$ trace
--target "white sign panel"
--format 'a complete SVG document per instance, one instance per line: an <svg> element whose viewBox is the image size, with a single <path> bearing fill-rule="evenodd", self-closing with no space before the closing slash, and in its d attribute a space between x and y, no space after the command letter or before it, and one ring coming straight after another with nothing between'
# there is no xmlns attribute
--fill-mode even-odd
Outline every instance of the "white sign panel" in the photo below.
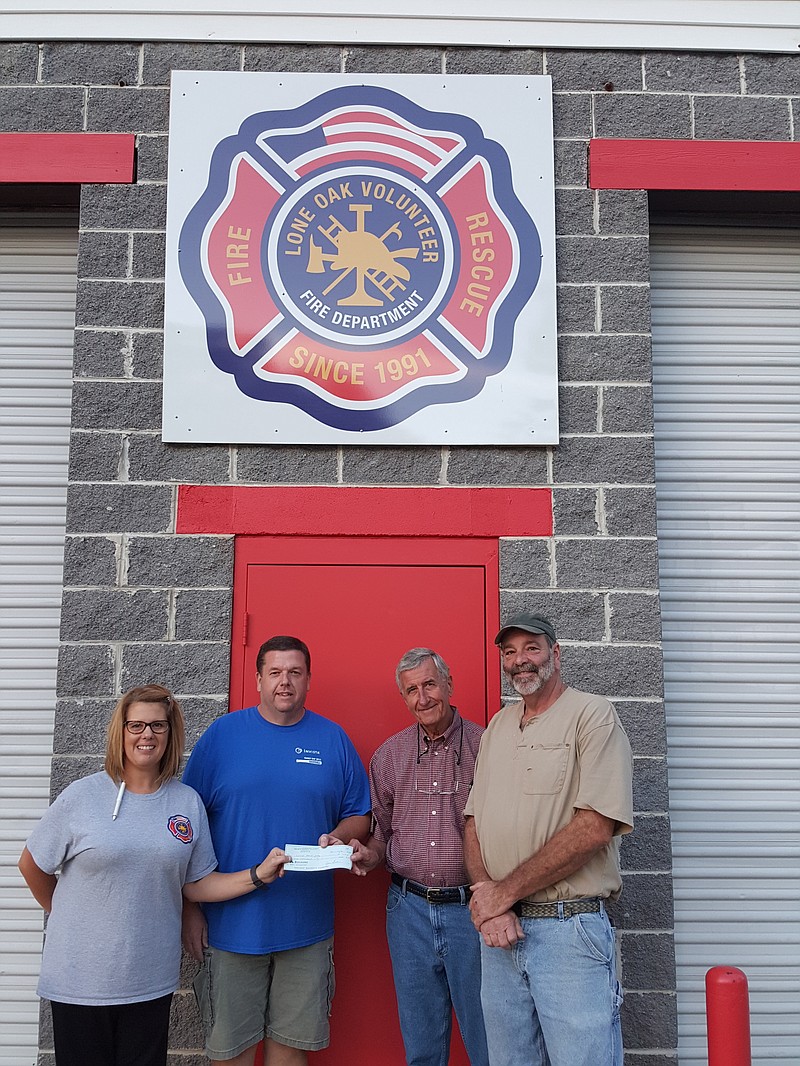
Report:
<svg viewBox="0 0 800 1066"><path fill-rule="evenodd" d="M174 72L172 83L168 201L163 437L166 441L224 443L549 444L558 440L551 85L548 77L333 76L297 74Z"/></svg>

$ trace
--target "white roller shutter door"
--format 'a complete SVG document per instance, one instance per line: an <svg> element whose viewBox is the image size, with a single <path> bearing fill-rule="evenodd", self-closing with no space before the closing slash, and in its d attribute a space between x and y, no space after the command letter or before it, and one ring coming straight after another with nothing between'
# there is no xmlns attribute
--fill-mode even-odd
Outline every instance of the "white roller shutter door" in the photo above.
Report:
<svg viewBox="0 0 800 1066"><path fill-rule="evenodd" d="M676 910L680 1066L707 1063L703 984L705 971L715 963L740 966L750 983L753 1065L800 1063L800 491L800 234L774 230L655 229L652 235L652 278L657 497Z"/></svg>
<svg viewBox="0 0 800 1066"><path fill-rule="evenodd" d="M26 837L48 803L64 538L74 322L77 236L75 229L27 227L19 229L0 226L0 1062L4 1066L27 1066L36 1062L39 1005L35 993L42 942L42 912L31 898L15 866Z"/></svg>

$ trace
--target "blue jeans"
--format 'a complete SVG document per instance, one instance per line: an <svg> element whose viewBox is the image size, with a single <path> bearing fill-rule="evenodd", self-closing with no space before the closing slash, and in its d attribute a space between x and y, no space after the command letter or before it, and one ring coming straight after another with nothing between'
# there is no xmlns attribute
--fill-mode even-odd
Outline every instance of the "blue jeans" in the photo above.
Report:
<svg viewBox="0 0 800 1066"><path fill-rule="evenodd" d="M623 1056L620 1023L621 990L616 977L614 932L604 911L565 918L521 918L525 938L509 950L482 945L482 1000L491 1066L622 1066Z"/></svg>
<svg viewBox="0 0 800 1066"><path fill-rule="evenodd" d="M468 905L456 903L432 904L391 884L389 888L387 903L387 936L392 962L400 1023L408 1066L448 1066L453 1009L472 1066L489 1066L481 1004L480 937L472 925Z"/></svg>

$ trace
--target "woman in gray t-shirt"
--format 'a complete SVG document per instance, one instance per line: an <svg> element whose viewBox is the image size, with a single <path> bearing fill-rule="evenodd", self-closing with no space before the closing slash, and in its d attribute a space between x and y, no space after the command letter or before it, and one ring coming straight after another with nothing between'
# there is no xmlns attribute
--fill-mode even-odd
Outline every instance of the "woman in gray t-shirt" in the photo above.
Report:
<svg viewBox="0 0 800 1066"><path fill-rule="evenodd" d="M215 901L243 895L282 875L287 856L275 847L263 862L249 870L219 874L202 801L195 791L177 780L184 744L184 718L177 700L160 684L134 687L119 700L109 724L104 771L72 783L59 796L30 835L18 866L36 900L49 914L38 994L51 1001L57 1066L114 1066L118 1049L125 1047L125 1061L141 1066L166 1066L170 1003L179 978L182 896L197 901Z"/></svg>

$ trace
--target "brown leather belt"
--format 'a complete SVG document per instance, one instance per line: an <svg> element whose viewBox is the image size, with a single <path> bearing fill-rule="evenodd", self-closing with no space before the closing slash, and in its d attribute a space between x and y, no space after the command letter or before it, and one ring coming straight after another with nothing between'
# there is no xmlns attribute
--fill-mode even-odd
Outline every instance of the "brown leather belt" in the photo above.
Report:
<svg viewBox="0 0 800 1066"><path fill-rule="evenodd" d="M469 886L461 886L437 888L430 888L392 873L391 878L392 882L402 890L424 898L429 903L464 903L470 899L471 893Z"/></svg>
<svg viewBox="0 0 800 1066"><path fill-rule="evenodd" d="M599 913L603 908L603 902L598 897L593 899L569 900L552 903L534 903L523 900L519 901L513 905L512 909L518 917L529 918L564 918L583 913Z"/></svg>

